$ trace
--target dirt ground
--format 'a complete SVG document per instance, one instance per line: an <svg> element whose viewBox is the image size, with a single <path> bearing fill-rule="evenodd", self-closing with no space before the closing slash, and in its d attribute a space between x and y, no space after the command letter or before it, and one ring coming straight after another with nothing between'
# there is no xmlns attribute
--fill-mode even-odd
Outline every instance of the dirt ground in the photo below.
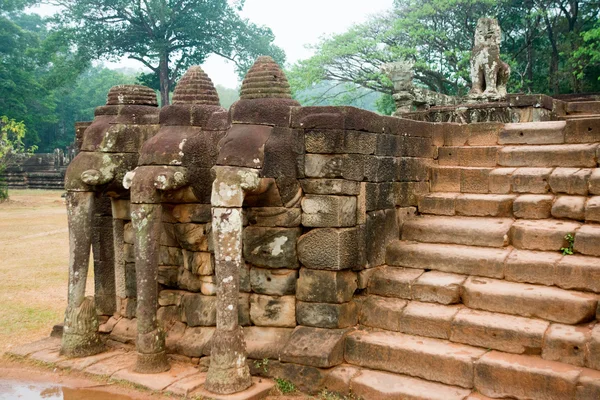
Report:
<svg viewBox="0 0 600 400"><path fill-rule="evenodd" d="M10 348L46 337L50 334L53 325L62 321L67 299L68 259L68 232L65 202L61 196L64 191L26 190L9 190L10 201L0 203L0 289L0 377L17 380L34 378L39 382L48 382L76 388L95 387L128 396L132 399L148 398L148 393L104 382L99 382L82 374L63 371L52 371L40 366L19 364L1 356ZM270 396L268 400L304 399L308 397L296 392L291 396ZM89 276L87 285L89 294L93 294L93 277ZM152 399L163 399L168 397L152 396ZM118 400L115 396L110 399Z"/></svg>

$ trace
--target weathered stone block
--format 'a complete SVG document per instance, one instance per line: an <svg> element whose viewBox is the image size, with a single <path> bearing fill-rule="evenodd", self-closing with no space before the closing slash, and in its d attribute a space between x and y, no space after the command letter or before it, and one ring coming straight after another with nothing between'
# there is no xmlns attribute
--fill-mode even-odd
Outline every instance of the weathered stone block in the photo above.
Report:
<svg viewBox="0 0 600 400"><path fill-rule="evenodd" d="M247 353L249 358L260 360L269 359L279 359L294 330L293 328L285 328L263 327L251 326L244 328L244 337ZM270 365L267 364L262 367L267 370Z"/></svg>
<svg viewBox="0 0 600 400"><path fill-rule="evenodd" d="M311 195L306 195L302 200L302 225L309 227L341 227L354 226L356 223L356 197L352 196Z"/></svg>
<svg viewBox="0 0 600 400"><path fill-rule="evenodd" d="M372 275L368 287L368 293L373 294L390 297L395 297L407 299L411 299L411 288L413 284L424 272L423 270L408 268L401 268L384 266Z"/></svg>
<svg viewBox="0 0 600 400"><path fill-rule="evenodd" d="M588 195L588 181L593 169L565 168L556 168L549 177L549 182L552 192L557 193L563 193L575 195Z"/></svg>
<svg viewBox="0 0 600 400"><path fill-rule="evenodd" d="M412 301L405 307L399 320L399 331L414 335L444 339L448 339L450 335L451 325L455 316L460 309L460 306L444 306L436 304Z"/></svg>
<svg viewBox="0 0 600 400"><path fill-rule="evenodd" d="M179 271L180 267L176 266L159 266L158 271L158 283L159 283L168 287L177 287ZM135 271L135 266L134 269Z"/></svg>
<svg viewBox="0 0 600 400"><path fill-rule="evenodd" d="M600 168L595 168L592 173L589 177L588 184L589 193L593 194L600 195Z"/></svg>
<svg viewBox="0 0 600 400"><path fill-rule="evenodd" d="M123 199L114 199L111 201L112 217L118 219L127 220L131 220L130 201Z"/></svg>
<svg viewBox="0 0 600 400"><path fill-rule="evenodd" d="M411 286L411 290L412 298L420 301L429 302L433 302L443 304L454 304L460 302L460 293L461 287L467 276L435 271L429 271L421 275Z"/></svg>
<svg viewBox="0 0 600 400"><path fill-rule="evenodd" d="M518 168L512 175L511 187L513 192L522 193L544 194L548 192L550 187L548 181L549 177L552 172L552 168Z"/></svg>
<svg viewBox="0 0 600 400"><path fill-rule="evenodd" d="M489 192L496 194L506 194L511 192L511 185L512 175L516 170L516 168L497 168L489 173Z"/></svg>
<svg viewBox="0 0 600 400"><path fill-rule="evenodd" d="M172 213L173 217L180 223L207 223L211 221L211 204L179 204L174 207Z"/></svg>
<svg viewBox="0 0 600 400"><path fill-rule="evenodd" d="M374 154L377 140L377 135L371 133L356 131L346 131L339 129L335 130L306 130L304 135L305 137L305 145L307 153L317 153L332 154L341 153Z"/></svg>
<svg viewBox="0 0 600 400"><path fill-rule="evenodd" d="M360 182L352 181L341 179L301 179L300 183L304 192L308 194L333 195L358 195L360 191Z"/></svg>
<svg viewBox="0 0 600 400"><path fill-rule="evenodd" d="M434 192L460 192L461 178L461 169L457 167L433 167L430 169L431 191Z"/></svg>
<svg viewBox="0 0 600 400"><path fill-rule="evenodd" d="M185 294L185 291L175 290L160 290L159 295L158 302L160 306L180 306L182 298Z"/></svg>
<svg viewBox="0 0 600 400"><path fill-rule="evenodd" d="M172 265L183 266L183 258L182 251L179 247L174 247L160 246L159 253L159 265L167 265L171 266Z"/></svg>
<svg viewBox="0 0 600 400"><path fill-rule="evenodd" d="M301 231L299 228L284 228L262 227L251 226L244 229L243 236L243 252L244 258L247 262L260 267L296 269L299 267L296 251L296 244Z"/></svg>
<svg viewBox="0 0 600 400"><path fill-rule="evenodd" d="M408 302L402 299L392 298L369 295L361 305L359 313L359 320L360 324L365 326L393 331L401 331L400 324L401 326L402 313Z"/></svg>
<svg viewBox="0 0 600 400"><path fill-rule="evenodd" d="M587 221L600 222L600 196L596 196L589 198L586 204L585 211L585 220Z"/></svg>
<svg viewBox="0 0 600 400"><path fill-rule="evenodd" d="M555 218L564 218L578 220L585 220L585 205L587 198L582 196L559 196L554 203L551 210L552 216Z"/></svg>
<svg viewBox="0 0 600 400"><path fill-rule="evenodd" d="M313 366L315 367L328 368L341 364L344 360L344 340L347 330L311 328L303 326L297 326L290 339L285 347L281 357L281 361Z"/></svg>
<svg viewBox="0 0 600 400"><path fill-rule="evenodd" d="M354 181L359 181L363 180L364 174L364 170L365 156L354 154L332 155L316 154L307 154L305 157L305 176L311 178L342 178Z"/></svg>
<svg viewBox="0 0 600 400"><path fill-rule="evenodd" d="M461 169L461 176L460 191L463 193L480 193L484 194L489 192L489 175L493 170L488 168L470 167L465 167Z"/></svg>
<svg viewBox="0 0 600 400"><path fill-rule="evenodd" d="M511 281L520 282L535 283L547 285L553 285L556 278L556 266L562 257L561 253L530 251L514 249L506 260L505 265L505 279Z"/></svg>
<svg viewBox="0 0 600 400"><path fill-rule="evenodd" d="M256 208L250 208L246 209L247 213L246 216L248 221L251 225L273 227L298 227L301 223L301 216L302 212L300 208L272 207L260 207Z"/></svg>
<svg viewBox="0 0 600 400"><path fill-rule="evenodd" d="M394 191L393 183L389 182L385 183L377 183L363 182L361 185L361 193L357 199L357 213L361 213L357 218L357 223L366 223L366 212L371 211L392 208L395 206Z"/></svg>
<svg viewBox="0 0 600 400"><path fill-rule="evenodd" d="M283 379L292 382L301 392L314 394L318 393L330 370L292 363L284 363L277 360L270 360L266 369L254 363L250 363L250 371L252 375L264 376Z"/></svg>
<svg viewBox="0 0 600 400"><path fill-rule="evenodd" d="M434 146L431 138L405 136L402 145L403 145L402 154L405 157L412 157L433 158L434 154L435 146Z"/></svg>
<svg viewBox="0 0 600 400"><path fill-rule="evenodd" d="M279 297L253 294L250 297L250 316L252 324L259 326L284 327L296 327L296 304L294 296L283 296Z"/></svg>
<svg viewBox="0 0 600 400"><path fill-rule="evenodd" d="M600 293L600 259L595 257L591 257L576 255L564 256L557 264L554 284L565 289L585 290Z"/></svg>
<svg viewBox="0 0 600 400"><path fill-rule="evenodd" d="M397 223L396 214L394 209L375 211L367 213L365 241L367 262L371 266L383 265L385 262L386 247L390 242L399 238L399 229Z"/></svg>
<svg viewBox="0 0 600 400"><path fill-rule="evenodd" d="M199 275L209 276L214 274L214 260L212 254L208 252L194 252L186 250L183 250L183 260L184 268L192 273L192 274Z"/></svg>
<svg viewBox="0 0 600 400"><path fill-rule="evenodd" d="M296 290L296 283L298 276L298 270L281 269L273 270L274 269L252 268L250 270L250 279L252 291L256 293L281 296L294 294Z"/></svg>
<svg viewBox="0 0 600 400"><path fill-rule="evenodd" d="M187 323L189 327L204 326L216 326L216 296L208 296L201 294L185 294L181 300L181 320ZM239 297L238 308L238 317L240 325L249 325L249 295L245 293L241 293Z"/></svg>
<svg viewBox="0 0 600 400"><path fill-rule="evenodd" d="M185 250L194 251L209 251L208 242L207 225L203 224L188 223L184 224L175 224L175 234L180 246Z"/></svg>
<svg viewBox="0 0 600 400"><path fill-rule="evenodd" d="M575 235L575 239L574 246L575 251L583 254L593 256L600 257L600 226L596 225L590 225L586 224L582 225Z"/></svg>
<svg viewBox="0 0 600 400"><path fill-rule="evenodd" d="M586 345L591 334L591 327L579 326L574 326L558 324L551 324L545 335L542 353L542 358L553 361L557 361L568 364L579 366L584 366L586 353Z"/></svg>
<svg viewBox="0 0 600 400"><path fill-rule="evenodd" d="M322 303L311 303L298 301L296 305L296 314L297 322L301 325L333 329L350 327L356 325L358 321L358 311L355 301L340 304Z"/></svg>
<svg viewBox="0 0 600 400"><path fill-rule="evenodd" d="M395 156L399 157L402 156L403 146L404 137L399 135L387 134L376 134L377 141L376 150L375 154L382 156Z"/></svg>
<svg viewBox="0 0 600 400"><path fill-rule="evenodd" d="M554 195L535 195L525 194L527 195L522 195L516 198L513 204L513 213L516 218L529 219L543 219L550 218Z"/></svg>
<svg viewBox="0 0 600 400"><path fill-rule="evenodd" d="M397 158L395 166L396 170L395 180L401 182L424 181L428 180L429 176L429 168L432 163L431 159L407 157Z"/></svg>
<svg viewBox="0 0 600 400"><path fill-rule="evenodd" d="M353 268L363 266L364 240L359 228L345 228L341 229L327 228L318 228L310 231L302 236L298 240L298 256L302 264L309 268L331 270L340 270Z"/></svg>
<svg viewBox="0 0 600 400"><path fill-rule="evenodd" d="M378 182L393 181L396 176L396 158L392 157L383 157L373 156L365 158L364 167L364 175L366 180L372 182Z"/></svg>
<svg viewBox="0 0 600 400"><path fill-rule="evenodd" d="M211 339L215 331L215 327L188 327L181 338L176 345L176 352L191 357L200 357L210 354L211 346Z"/></svg>
<svg viewBox="0 0 600 400"><path fill-rule="evenodd" d="M418 206L418 201L420 197L425 194L429 193L429 182L397 182L393 183L394 193L394 199L396 206L403 207ZM437 190L431 190L434 191L439 191Z"/></svg>
<svg viewBox="0 0 600 400"><path fill-rule="evenodd" d="M357 276L355 272L351 271L334 271L316 270L305 268L300 269L300 276L298 280L296 292L296 299L307 302L330 303L344 303L351 300L357 287Z"/></svg>

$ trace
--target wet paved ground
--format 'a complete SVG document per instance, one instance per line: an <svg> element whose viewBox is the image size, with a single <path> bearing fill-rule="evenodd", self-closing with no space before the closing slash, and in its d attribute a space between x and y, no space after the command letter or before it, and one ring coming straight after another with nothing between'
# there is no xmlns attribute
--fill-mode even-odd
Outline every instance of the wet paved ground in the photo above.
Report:
<svg viewBox="0 0 600 400"><path fill-rule="evenodd" d="M99 390L75 388L71 388L53 384L47 384L36 382L24 382L12 380L6 380L0 379L0 400L11 400L15 399L32 400L127 400L132 400L133 398L128 396L120 395Z"/></svg>

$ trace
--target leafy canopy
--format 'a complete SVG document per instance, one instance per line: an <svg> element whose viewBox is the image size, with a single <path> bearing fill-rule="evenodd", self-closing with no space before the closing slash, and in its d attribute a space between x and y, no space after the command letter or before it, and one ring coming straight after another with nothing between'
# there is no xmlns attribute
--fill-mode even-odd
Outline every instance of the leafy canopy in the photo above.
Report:
<svg viewBox="0 0 600 400"><path fill-rule="evenodd" d="M123 56L139 61L152 71L152 76L142 76L141 81L160 89L162 104L168 104L168 94L177 78L191 65L202 64L209 55L215 54L234 62L241 75L248 69L256 56L263 54L270 55L280 62L284 61L284 52L273 44L274 36L269 28L256 25L240 17L237 12L243 7L243 1L230 2L223 0L54 0L54 4L61 6L64 10L57 18L66 34L73 38L78 47L84 49L93 58L115 59Z"/></svg>

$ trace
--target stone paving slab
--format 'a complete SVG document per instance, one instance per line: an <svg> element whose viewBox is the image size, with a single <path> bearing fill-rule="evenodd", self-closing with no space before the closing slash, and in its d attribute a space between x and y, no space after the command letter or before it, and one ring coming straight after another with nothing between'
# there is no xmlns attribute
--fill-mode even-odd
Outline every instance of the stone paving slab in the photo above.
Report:
<svg viewBox="0 0 600 400"><path fill-rule="evenodd" d="M10 349L7 353L14 356L25 357L31 354L38 352L42 350L51 349L56 349L60 348L61 341L59 338L50 337L26 344Z"/></svg>
<svg viewBox="0 0 600 400"><path fill-rule="evenodd" d="M203 398L207 398L217 400L260 400L267 396L268 394L275 385L273 381L264 378L252 377L253 385L245 391L229 395L220 395L209 392L203 387L191 393L192 396L200 396Z"/></svg>
<svg viewBox="0 0 600 400"><path fill-rule="evenodd" d="M96 355L80 358L72 358L61 361L57 363L58 367L63 368L68 368L78 370L83 370L99 362L113 357L118 356L125 354L125 352L117 350L118 351L112 351L104 352Z"/></svg>
<svg viewBox="0 0 600 400"><path fill-rule="evenodd" d="M116 372L122 369L134 366L136 361L136 356L135 352L125 353L125 354L109 358L96 363L84 369L84 372L93 374L97 375L101 375L112 376Z"/></svg>
<svg viewBox="0 0 600 400"><path fill-rule="evenodd" d="M199 371L193 366L172 363L169 371L155 374L141 374L133 371L133 365L115 372L110 378L129 381L152 390L159 391L163 390L174 383L184 378L197 373Z"/></svg>
<svg viewBox="0 0 600 400"><path fill-rule="evenodd" d="M207 374L205 372L201 372L182 379L172 384L164 390L177 395L186 396L191 392L201 387L205 383Z"/></svg>
<svg viewBox="0 0 600 400"><path fill-rule="evenodd" d="M55 348L48 348L37 352L30 355L29 357L33 360L42 362L47 363L55 364L62 361L67 359L67 357L60 354L60 348L59 347Z"/></svg>

